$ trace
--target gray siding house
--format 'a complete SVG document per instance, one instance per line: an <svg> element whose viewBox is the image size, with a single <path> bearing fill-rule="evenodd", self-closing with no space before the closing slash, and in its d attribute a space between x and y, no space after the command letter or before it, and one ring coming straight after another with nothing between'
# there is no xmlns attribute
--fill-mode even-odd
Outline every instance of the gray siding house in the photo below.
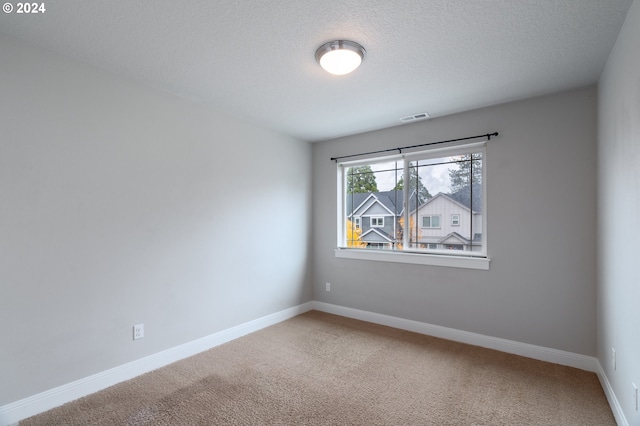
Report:
<svg viewBox="0 0 640 426"><path fill-rule="evenodd" d="M469 198L454 194L439 193L428 199L416 209L416 201L414 191L410 197L410 242L412 247L417 248L437 250L474 250L482 244L482 212L470 210ZM404 230L402 225L404 194L401 190L348 194L346 198L346 215L352 226L360 233L359 240L369 248L390 249L401 243ZM474 208L479 208L479 200L474 200Z"/></svg>

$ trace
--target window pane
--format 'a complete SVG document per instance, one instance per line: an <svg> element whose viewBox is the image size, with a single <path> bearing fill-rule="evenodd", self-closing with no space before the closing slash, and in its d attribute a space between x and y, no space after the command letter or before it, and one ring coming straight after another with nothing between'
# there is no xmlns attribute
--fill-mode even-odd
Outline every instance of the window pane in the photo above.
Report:
<svg viewBox="0 0 640 426"><path fill-rule="evenodd" d="M403 162L387 162L367 164L346 168L345 215L347 227L346 234L346 247L353 247L373 249L396 249L402 238L399 228L404 196L402 185ZM363 217L359 222L350 229L349 224L354 221L354 217Z"/></svg>
<svg viewBox="0 0 640 426"><path fill-rule="evenodd" d="M434 250L434 246L441 250L482 250L482 152L470 154L410 161L410 201L409 206L410 218L422 217L422 227L416 227L411 234L410 248L420 250ZM452 218L443 221L442 218Z"/></svg>

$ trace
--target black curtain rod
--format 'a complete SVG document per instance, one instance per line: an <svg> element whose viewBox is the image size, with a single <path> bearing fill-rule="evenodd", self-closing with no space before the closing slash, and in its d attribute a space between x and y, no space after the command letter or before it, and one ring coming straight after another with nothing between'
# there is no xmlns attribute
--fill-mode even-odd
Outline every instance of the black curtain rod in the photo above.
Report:
<svg viewBox="0 0 640 426"><path fill-rule="evenodd" d="M382 150L349 155L334 157L330 159L336 162L341 159L374 154L397 151L401 154L403 150L427 146L440 144L461 141L481 138L486 137L490 141L492 136L498 136L498 131L493 133L473 136L455 139L441 141L401 147Z"/></svg>

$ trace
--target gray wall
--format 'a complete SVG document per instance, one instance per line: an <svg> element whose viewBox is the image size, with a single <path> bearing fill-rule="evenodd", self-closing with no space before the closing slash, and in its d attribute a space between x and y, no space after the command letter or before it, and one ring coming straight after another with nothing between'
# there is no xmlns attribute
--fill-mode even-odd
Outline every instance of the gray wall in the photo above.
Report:
<svg viewBox="0 0 640 426"><path fill-rule="evenodd" d="M598 197L599 232L598 237L598 357L630 425L640 425L640 415L633 406L632 381L640 388L640 284L638 268L640 257L640 132L640 54L638 48L640 37L640 1L636 0L632 5L604 71L599 84ZM616 349L617 369L613 370L611 359L611 347Z"/></svg>
<svg viewBox="0 0 640 426"><path fill-rule="evenodd" d="M596 355L596 132L597 100L595 86L582 89L516 102L359 135L313 144L313 171L314 299L344 306L592 356ZM486 164L487 170L488 252L492 261L490 271L482 271L334 258L336 219L336 166L329 157L499 131L501 135L488 143ZM325 282L331 282L331 292L325 292Z"/></svg>
<svg viewBox="0 0 640 426"><path fill-rule="evenodd" d="M309 257L311 153L310 145L263 129L184 100L0 36L0 358L0 406L210 334L312 300L308 273ZM145 339L132 342L132 324L145 323ZM269 214L255 217L256 209Z"/></svg>

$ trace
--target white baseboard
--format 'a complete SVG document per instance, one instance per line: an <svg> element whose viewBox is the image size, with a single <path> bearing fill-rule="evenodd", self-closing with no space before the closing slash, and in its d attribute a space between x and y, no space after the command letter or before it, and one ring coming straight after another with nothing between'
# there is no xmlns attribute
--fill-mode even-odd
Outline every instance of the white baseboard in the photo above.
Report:
<svg viewBox="0 0 640 426"><path fill-rule="evenodd" d="M390 316L326 303L314 301L312 303L313 309L324 312L423 334L463 343L497 350L526 357L572 367L596 373L602 386L618 426L630 426L626 418L605 372L597 358L554 349L503 339L454 329Z"/></svg>
<svg viewBox="0 0 640 426"><path fill-rule="evenodd" d="M488 348L539 360L572 367L596 373L602 386L617 423L620 426L629 426L619 403L604 371L597 358L554 349L488 336L435 325L390 316L321 302L313 301L312 305L315 310L414 332L472 345Z"/></svg>
<svg viewBox="0 0 640 426"><path fill-rule="evenodd" d="M313 309L342 316L477 346L488 348L597 373L617 422L620 426L629 426L605 373L597 358L519 342L459 330L321 302L310 302L278 312L140 359L32 396L0 407L0 426L12 425L20 420L53 408L193 355L296 316Z"/></svg>
<svg viewBox="0 0 640 426"><path fill-rule="evenodd" d="M597 374L615 418L618 426L629 426L629 423L626 418L620 404L601 364L598 360L597 362Z"/></svg>
<svg viewBox="0 0 640 426"><path fill-rule="evenodd" d="M0 407L0 425L7 426L26 418L90 394L193 355L296 316L312 309L312 302L307 303L283 310L205 337L137 360L52 389Z"/></svg>
<svg viewBox="0 0 640 426"><path fill-rule="evenodd" d="M454 341L496 350L562 365L573 367L592 372L597 372L598 361L595 357L587 356L545 347L459 330L381 314L320 302L312 302L313 309L342 316L387 326Z"/></svg>

